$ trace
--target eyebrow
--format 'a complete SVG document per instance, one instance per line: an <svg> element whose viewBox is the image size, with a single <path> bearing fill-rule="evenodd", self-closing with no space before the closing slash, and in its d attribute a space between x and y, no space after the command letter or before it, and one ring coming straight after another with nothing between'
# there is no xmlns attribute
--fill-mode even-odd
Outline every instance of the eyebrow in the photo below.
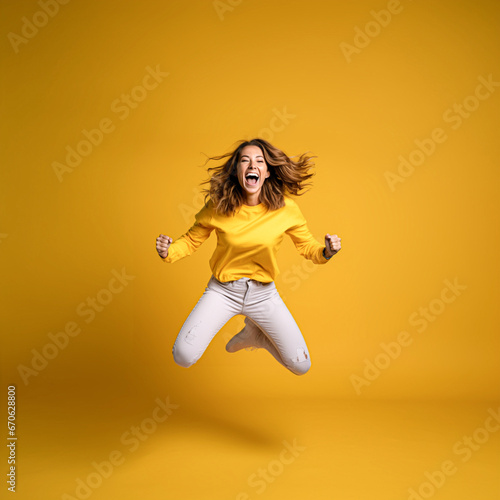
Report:
<svg viewBox="0 0 500 500"><path fill-rule="evenodd" d="M249 155L242 155L241 158L245 157L249 158ZM263 158L263 156L261 155L257 155L256 158Z"/></svg>

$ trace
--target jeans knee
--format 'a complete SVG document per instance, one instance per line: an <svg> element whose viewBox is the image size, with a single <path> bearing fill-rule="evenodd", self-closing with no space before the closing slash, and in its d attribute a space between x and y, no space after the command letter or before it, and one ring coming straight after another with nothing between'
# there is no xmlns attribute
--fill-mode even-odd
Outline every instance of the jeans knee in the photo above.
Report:
<svg viewBox="0 0 500 500"><path fill-rule="evenodd" d="M182 367L188 368L194 364L197 360L192 354L183 349L179 348L179 345L174 345L172 352L174 360L176 364Z"/></svg>
<svg viewBox="0 0 500 500"><path fill-rule="evenodd" d="M293 357L287 366L294 374L299 375L303 375L308 372L311 366L310 358L308 352L303 348L297 348L297 356Z"/></svg>
<svg viewBox="0 0 500 500"><path fill-rule="evenodd" d="M311 363L309 359L306 360L301 362L294 362L288 367L294 374L299 375L303 375L308 372L311 366Z"/></svg>

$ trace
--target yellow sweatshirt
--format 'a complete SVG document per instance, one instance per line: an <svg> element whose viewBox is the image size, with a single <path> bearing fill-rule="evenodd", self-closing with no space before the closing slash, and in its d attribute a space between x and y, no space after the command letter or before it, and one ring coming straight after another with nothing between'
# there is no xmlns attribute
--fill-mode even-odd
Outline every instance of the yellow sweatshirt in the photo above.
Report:
<svg viewBox="0 0 500 500"><path fill-rule="evenodd" d="M262 203L255 206L244 205L232 216L217 215L210 200L195 217L195 223L188 231L172 243L164 262L172 263L193 253L209 236L214 229L217 236L217 246L210 260L210 267L215 278L223 283L245 277L262 282L272 282L279 273L276 259L276 255L285 234L289 235L301 255L317 264L323 264L329 261L323 256L324 245L317 241L309 231L304 217L295 201L285 195L285 207L270 212Z"/></svg>

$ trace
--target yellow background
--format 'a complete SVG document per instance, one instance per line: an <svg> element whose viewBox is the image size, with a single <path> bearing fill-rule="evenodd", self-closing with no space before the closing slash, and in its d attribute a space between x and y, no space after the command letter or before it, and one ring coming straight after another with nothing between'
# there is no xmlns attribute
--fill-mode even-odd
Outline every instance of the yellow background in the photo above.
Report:
<svg viewBox="0 0 500 500"><path fill-rule="evenodd" d="M451 446L483 423L489 408L498 408L500 375L498 321L499 170L498 125L500 90L497 86L473 99L481 78L500 81L500 4L494 0L357 2L233 0L212 1L70 2L43 18L41 3L27 0L1 3L2 63L2 146L0 251L2 264L2 387L17 385L18 461L18 498L53 499L75 494L76 478L84 478L115 449L125 450L119 436L152 415L158 396L180 407L93 492L91 498L184 498L191 499L278 498L408 498L408 492L447 459L458 460ZM229 151L238 140L262 136L291 155L309 151L317 156L313 189L297 201L319 241L328 232L342 236L343 250L326 266L313 266L302 260L289 240L282 245L277 286L302 330L311 352L312 368L303 378L292 375L265 352L225 353L225 342L242 327L242 317L231 320L217 335L199 362L188 370L176 366L170 353L175 336L211 277L208 261L215 246L214 235L191 257L172 265L162 264L153 246L159 232L176 238L188 229L201 205L199 184L206 179L205 158ZM435 494L437 498L498 499L498 434L494 434ZM285 440L296 440L307 449L260 491L248 484L250 475L279 457ZM406 158L439 127L447 137L391 190L387 173L397 174L401 155ZM383 351L381 344L395 342L402 331L413 339L379 374L356 391L353 382ZM74 148L105 119L110 130L75 167L56 174L55 163L66 163L67 148ZM82 330L35 374L26 375L35 357L70 321ZM81 304L95 297L111 300L87 323ZM116 271L131 276L119 293L104 292ZM449 304L439 301L447 280L464 286ZM383 28L374 24L374 12L397 10ZM41 26L20 42L26 20ZM478 108L459 119L456 104ZM424 322L421 310L430 306L440 312ZM160 70L157 86L146 74ZM123 95L137 96L124 109ZM365 27L373 36L361 39Z"/></svg>

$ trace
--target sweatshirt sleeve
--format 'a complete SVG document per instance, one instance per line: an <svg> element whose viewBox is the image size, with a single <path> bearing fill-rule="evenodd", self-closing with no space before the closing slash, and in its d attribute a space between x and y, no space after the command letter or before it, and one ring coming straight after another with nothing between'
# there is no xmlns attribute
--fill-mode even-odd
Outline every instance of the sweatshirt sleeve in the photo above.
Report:
<svg viewBox="0 0 500 500"><path fill-rule="evenodd" d="M304 257L316 264L326 264L329 260L324 257L323 252L325 246L314 237L309 230L305 219L298 205L291 199L289 210L290 208L290 226L285 232L290 236L299 253Z"/></svg>
<svg viewBox="0 0 500 500"><path fill-rule="evenodd" d="M211 225L212 213L211 209L207 204L195 215L195 222L191 228L184 234L178 238L170 245L167 258L161 260L167 263L173 263L195 252L200 245L209 237L211 232L215 228Z"/></svg>

